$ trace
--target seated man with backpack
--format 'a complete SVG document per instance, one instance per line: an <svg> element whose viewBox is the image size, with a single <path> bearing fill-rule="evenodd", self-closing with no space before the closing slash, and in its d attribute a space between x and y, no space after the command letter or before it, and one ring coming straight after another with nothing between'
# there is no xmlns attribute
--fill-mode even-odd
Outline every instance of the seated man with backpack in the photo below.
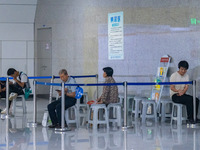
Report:
<svg viewBox="0 0 200 150"><path fill-rule="evenodd" d="M17 71L13 68L9 68L7 72L7 75L13 77L13 83L11 82L9 82L9 109L13 99L17 98L18 95L24 95L26 90L28 89L28 90L30 89L30 85L29 82L28 77L25 73ZM6 113L6 109L2 110L4 111L1 111L2 114Z"/></svg>

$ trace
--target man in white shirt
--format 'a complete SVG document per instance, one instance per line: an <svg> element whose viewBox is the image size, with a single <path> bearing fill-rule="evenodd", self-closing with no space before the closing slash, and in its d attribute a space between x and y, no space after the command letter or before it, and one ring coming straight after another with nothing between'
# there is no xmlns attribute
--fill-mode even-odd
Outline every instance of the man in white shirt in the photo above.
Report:
<svg viewBox="0 0 200 150"><path fill-rule="evenodd" d="M61 98L59 98L59 99L49 104L47 108L48 108L49 115L52 122L52 125L48 126L50 128L60 128L61 126ZM72 106L76 104L76 100L75 96L76 86L65 86L65 109L67 109ZM61 80L66 84L74 84L76 83L75 79L74 79L68 75L67 70L63 69L59 71L59 75ZM61 95L61 90L56 90L58 93L60 97Z"/></svg>
<svg viewBox="0 0 200 150"><path fill-rule="evenodd" d="M187 91L189 86L188 84L177 84L175 85L170 85L170 98L171 96L172 100L174 103L178 103L186 105L187 110L188 122L189 123L194 123L193 116L193 97L190 95L186 94ZM189 81L189 75L186 73L189 67L189 65L187 61L180 61L178 65L179 70L171 75L170 80L170 82L185 82ZM198 112L199 101L197 97L196 99L196 116ZM197 118L196 122L200 122L199 118L198 120Z"/></svg>

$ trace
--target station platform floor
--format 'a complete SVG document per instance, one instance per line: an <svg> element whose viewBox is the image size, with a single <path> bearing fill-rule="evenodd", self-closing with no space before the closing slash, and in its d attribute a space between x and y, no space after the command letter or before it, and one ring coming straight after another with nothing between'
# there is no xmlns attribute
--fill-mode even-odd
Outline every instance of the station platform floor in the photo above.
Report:
<svg viewBox="0 0 200 150"><path fill-rule="evenodd" d="M23 114L22 110L17 108L16 110L16 114L8 119L0 119L0 150L200 150L200 125L198 125L194 128L188 128L186 124L179 126L173 125L171 126L168 120L164 123L155 123L149 119L144 125L139 121L133 121L129 115L128 125L133 127L124 131L120 128L114 127L110 127L108 131L105 127L101 127L96 130L91 129L87 129L86 126L82 126L76 130L75 126L70 126L71 131L67 131L61 134L60 133L56 133L54 129L50 129L47 127L43 127L41 124L44 112L48 103L48 99L39 98L37 101L37 120L38 124L37 127L27 127L27 122L32 122L33 116L33 101L31 100L26 101L27 107L27 113ZM0 104L0 108L5 107L5 101L1 100Z"/></svg>

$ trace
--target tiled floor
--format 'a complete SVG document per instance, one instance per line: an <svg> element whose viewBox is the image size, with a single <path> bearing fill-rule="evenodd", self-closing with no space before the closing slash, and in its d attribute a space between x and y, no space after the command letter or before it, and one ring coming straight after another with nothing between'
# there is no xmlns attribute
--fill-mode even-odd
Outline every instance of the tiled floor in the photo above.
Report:
<svg viewBox="0 0 200 150"><path fill-rule="evenodd" d="M163 123L155 123L151 121L147 121L145 124L141 124L140 121L136 122L129 121L129 124L133 126L133 127L124 131L120 128L112 127L108 130L102 127L95 131L88 129L84 126L76 130L75 127L71 127L71 131L64 132L63 134L57 133L52 129L45 128L40 125L34 128L30 127L29 129L27 126L27 122L31 122L33 117L33 101L27 101L27 108L28 112L23 115L22 110L16 109L15 117L10 117L10 119L0 119L0 150L69 150L95 150L99 149L114 150L200 150L200 125L195 128L187 128L186 123L181 126L171 126L169 122ZM41 123L43 116L44 111L46 108L48 100L42 99L38 99L38 109L37 122ZM4 102L1 102L1 108L4 104Z"/></svg>

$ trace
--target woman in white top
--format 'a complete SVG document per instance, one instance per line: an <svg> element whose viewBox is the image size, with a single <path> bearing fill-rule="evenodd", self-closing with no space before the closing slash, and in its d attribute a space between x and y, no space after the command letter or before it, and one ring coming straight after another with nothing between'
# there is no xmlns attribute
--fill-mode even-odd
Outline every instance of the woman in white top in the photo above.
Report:
<svg viewBox="0 0 200 150"><path fill-rule="evenodd" d="M170 85L170 98L171 96L172 100L174 103L178 103L186 105L187 110L188 122L189 123L195 123L193 119L193 97L190 95L186 94L187 91L189 86L188 84L177 84L175 85ZM189 67L189 65L187 61L180 61L178 65L179 70L171 75L170 80L170 82L185 82L189 81L189 75L186 73ZM198 112L199 101L197 97L196 99L196 116ZM197 118L196 122L200 122L199 118L198 120Z"/></svg>

